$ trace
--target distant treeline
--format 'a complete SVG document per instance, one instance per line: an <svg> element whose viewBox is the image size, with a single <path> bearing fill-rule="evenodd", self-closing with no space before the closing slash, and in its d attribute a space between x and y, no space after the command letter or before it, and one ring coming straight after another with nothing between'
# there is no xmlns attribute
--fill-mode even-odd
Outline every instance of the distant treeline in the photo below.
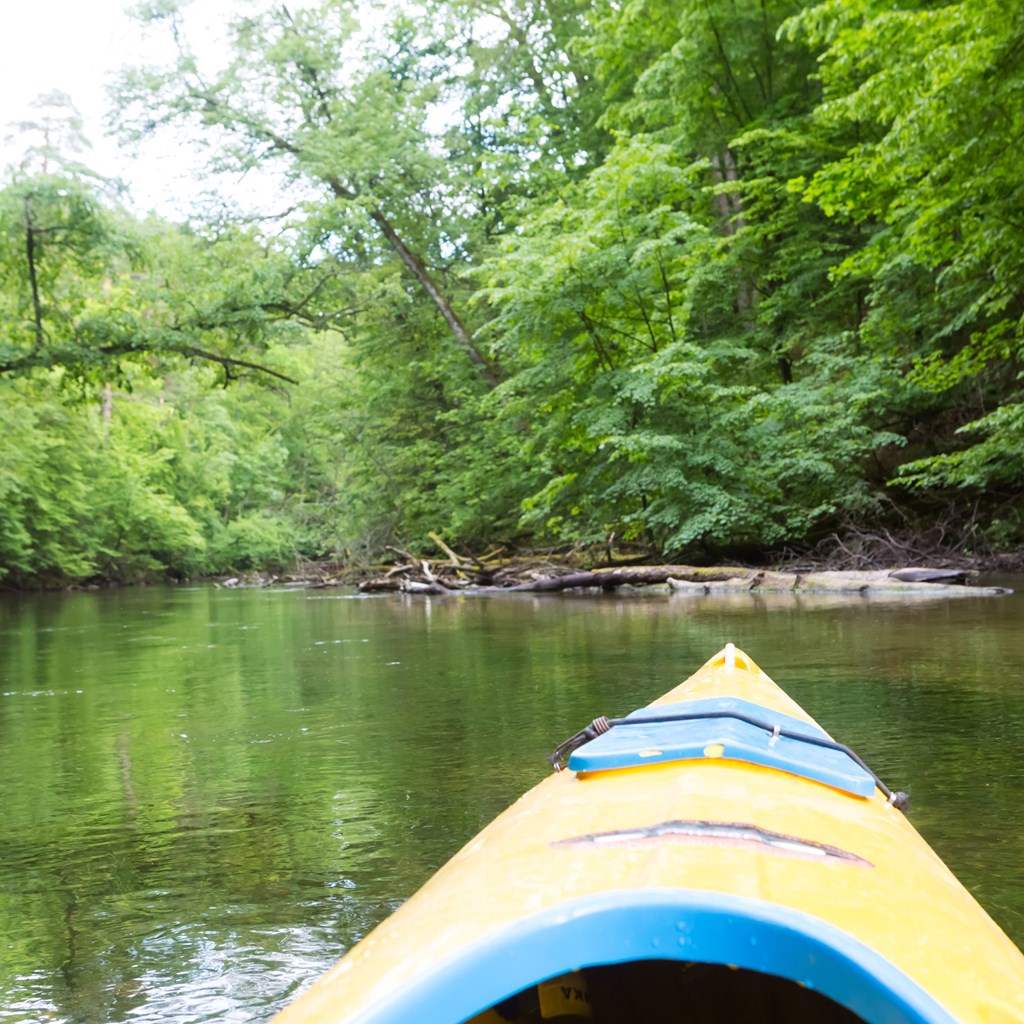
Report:
<svg viewBox="0 0 1024 1024"><path fill-rule="evenodd" d="M0 193L0 586L245 571L309 558L368 559L388 544L424 548L432 531L463 552L504 545L591 546L624 543L662 561L809 550L826 539L925 535L968 556L1024 547L1024 411L1020 383L1024 332L1024 6L1000 2L696 0L423 0L359 27L359 11L339 3L272 5L237 22L223 67L207 67L192 52L173 1L142 5L148 28L178 40L175 65L123 72L111 101L125 143L172 129L211 153L211 172L281 174L280 206L255 219L217 202L180 225L128 214L115 188L78 162L83 140L67 97L44 97Z"/></svg>

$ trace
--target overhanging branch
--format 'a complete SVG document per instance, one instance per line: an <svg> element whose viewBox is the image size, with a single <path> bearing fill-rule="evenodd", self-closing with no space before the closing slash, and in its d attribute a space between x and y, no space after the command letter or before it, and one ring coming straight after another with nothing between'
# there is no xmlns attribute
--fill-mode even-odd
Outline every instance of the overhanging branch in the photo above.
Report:
<svg viewBox="0 0 1024 1024"><path fill-rule="evenodd" d="M217 363L229 370L236 367L253 370L294 385L299 384L298 380L264 365L250 361L221 355L217 353L191 346L175 350L180 354L194 357Z"/></svg>

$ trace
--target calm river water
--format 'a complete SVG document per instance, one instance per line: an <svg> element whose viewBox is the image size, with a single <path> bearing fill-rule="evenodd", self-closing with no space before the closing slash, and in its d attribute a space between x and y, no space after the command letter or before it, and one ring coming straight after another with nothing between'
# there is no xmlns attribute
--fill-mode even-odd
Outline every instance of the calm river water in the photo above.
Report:
<svg viewBox="0 0 1024 1024"><path fill-rule="evenodd" d="M206 587L3 597L0 606L0 1021L143 1022L264 1021L409 894L486 822L546 772L546 752L597 714L618 715L656 698L732 639L772 675L835 736L853 746L891 786L912 792L911 820L1018 945L1024 941L1024 597L896 600L645 595L444 598L358 597L342 592L226 591Z"/></svg>

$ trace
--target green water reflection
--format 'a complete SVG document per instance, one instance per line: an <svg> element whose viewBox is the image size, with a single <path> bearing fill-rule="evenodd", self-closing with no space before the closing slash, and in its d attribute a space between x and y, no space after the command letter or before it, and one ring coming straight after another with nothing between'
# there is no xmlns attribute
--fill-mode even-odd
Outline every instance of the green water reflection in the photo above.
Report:
<svg viewBox="0 0 1024 1024"><path fill-rule="evenodd" d="M234 1021L266 1019L415 888L479 828L544 773L544 754L597 713L621 714L661 694L728 640L738 642L832 733L855 747L892 786L912 791L912 820L1016 942L1024 943L1024 768L1024 597L885 603L837 599L645 597L360 598L335 592L231 591L197 588L4 598L0 605L0 1021Z"/></svg>

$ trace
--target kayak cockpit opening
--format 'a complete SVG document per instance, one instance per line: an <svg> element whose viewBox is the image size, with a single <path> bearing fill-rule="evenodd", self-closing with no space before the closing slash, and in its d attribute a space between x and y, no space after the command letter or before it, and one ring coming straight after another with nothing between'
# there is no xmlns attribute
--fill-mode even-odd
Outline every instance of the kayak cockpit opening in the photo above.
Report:
<svg viewBox="0 0 1024 1024"><path fill-rule="evenodd" d="M604 891L552 906L482 940L397 992L366 1024L405 1024L418 1019L479 1024L534 1024L555 1018L540 1015L540 986L552 979L572 993L574 988L585 989L590 1019L563 1013L564 1024L668 1023L745 1024L954 1024L954 1018L914 981L881 954L830 923L789 907L733 894L680 889L651 888Z"/></svg>
<svg viewBox="0 0 1024 1024"><path fill-rule="evenodd" d="M546 1021L562 1024L672 1024L682 1021L692 1024L864 1024L863 1018L822 994L785 978L720 964L658 960L643 960L593 967L569 973L529 987L469 1019L468 1024L541 1024Z"/></svg>

